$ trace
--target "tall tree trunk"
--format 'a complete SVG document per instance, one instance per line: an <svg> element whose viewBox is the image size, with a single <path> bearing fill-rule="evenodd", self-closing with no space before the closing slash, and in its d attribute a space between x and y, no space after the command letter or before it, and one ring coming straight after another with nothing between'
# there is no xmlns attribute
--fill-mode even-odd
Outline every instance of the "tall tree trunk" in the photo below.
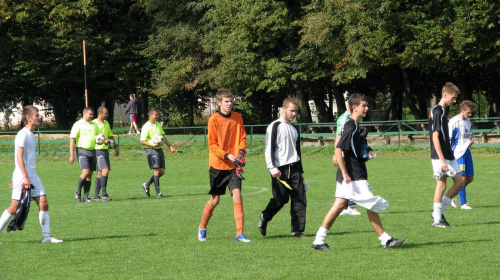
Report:
<svg viewBox="0 0 500 280"><path fill-rule="evenodd" d="M293 97L297 99L299 103L299 106L297 114L297 122L300 123L310 123L312 122L311 115L311 111L308 102L308 97L300 87L296 84L294 84L294 93Z"/></svg>

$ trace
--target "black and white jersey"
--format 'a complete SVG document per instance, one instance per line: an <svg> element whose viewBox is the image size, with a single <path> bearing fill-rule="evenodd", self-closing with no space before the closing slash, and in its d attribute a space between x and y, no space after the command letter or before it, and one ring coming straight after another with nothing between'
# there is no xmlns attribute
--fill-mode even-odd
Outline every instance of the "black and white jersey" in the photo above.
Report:
<svg viewBox="0 0 500 280"><path fill-rule="evenodd" d="M287 122L281 119L276 120L269 125L266 131L265 148L265 157L268 170L289 164L295 163L301 161L300 138L300 134L297 126L290 122Z"/></svg>
<svg viewBox="0 0 500 280"><path fill-rule="evenodd" d="M437 154L435 148L432 135L434 131L439 131L439 140L440 146L445 160L454 160L455 158L451 146L449 136L449 131L447 113L444 108L440 105L436 105L431 111L429 117L429 131L430 139L431 159L439 159Z"/></svg>
<svg viewBox="0 0 500 280"><path fill-rule="evenodd" d="M362 146L362 141L363 139L360 134L360 128L358 123L351 118L345 122L341 136L341 137L336 147L342 149L344 156L344 161L347 172L351 178L351 180L367 180L367 171L365 162L362 158L361 154ZM338 167L336 180L340 183L344 180L341 169Z"/></svg>

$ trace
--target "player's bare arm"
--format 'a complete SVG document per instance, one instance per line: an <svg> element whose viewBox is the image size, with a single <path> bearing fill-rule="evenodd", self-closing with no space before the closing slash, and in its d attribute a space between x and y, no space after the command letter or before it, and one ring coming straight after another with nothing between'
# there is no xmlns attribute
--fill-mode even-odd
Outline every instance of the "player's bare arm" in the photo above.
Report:
<svg viewBox="0 0 500 280"><path fill-rule="evenodd" d="M347 174L347 169L346 169L344 160L342 156L342 149L340 148L335 148L335 155L337 159L338 167L340 168L343 175L343 177L346 183L349 184L351 181L351 179L348 173Z"/></svg>
<svg viewBox="0 0 500 280"><path fill-rule="evenodd" d="M17 151L17 156L16 160L18 164L20 170L23 175L23 185L25 188L29 188L31 187L31 183L28 175L26 170L25 163L23 157L24 153L24 149L25 148L17 146L19 147L16 147Z"/></svg>
<svg viewBox="0 0 500 280"><path fill-rule="evenodd" d="M444 157L441 146L440 147L439 137L439 133L438 131L434 131L432 135L433 139L433 142L436 153L438 156L440 160L442 165L441 167L443 172L447 172L448 170L448 166L444 158Z"/></svg>
<svg viewBox="0 0 500 280"><path fill-rule="evenodd" d="M70 156L69 160L70 164L73 164L74 162L74 156L75 144L75 140L74 138L70 138Z"/></svg>

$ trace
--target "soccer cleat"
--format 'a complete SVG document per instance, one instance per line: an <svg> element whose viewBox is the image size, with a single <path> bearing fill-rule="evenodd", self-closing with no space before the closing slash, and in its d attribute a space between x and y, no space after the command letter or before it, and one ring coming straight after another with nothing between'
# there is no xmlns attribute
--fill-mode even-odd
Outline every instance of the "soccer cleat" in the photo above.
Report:
<svg viewBox="0 0 500 280"><path fill-rule="evenodd" d="M102 197L98 196L99 197L94 197L93 200L96 201L103 201Z"/></svg>
<svg viewBox="0 0 500 280"><path fill-rule="evenodd" d="M348 207L350 211L350 215L361 215L361 214L357 208L356 205L353 205Z"/></svg>
<svg viewBox="0 0 500 280"><path fill-rule="evenodd" d="M92 202L92 200L87 198L88 199L85 199L81 202Z"/></svg>
<svg viewBox="0 0 500 280"><path fill-rule="evenodd" d="M75 198L77 202L81 202L81 198L80 193L76 192L75 193Z"/></svg>
<svg viewBox="0 0 500 280"><path fill-rule="evenodd" d="M258 226L259 232L264 236L266 236L267 230L267 222L264 218L262 213L259 217L259 221Z"/></svg>
<svg viewBox="0 0 500 280"><path fill-rule="evenodd" d="M440 219L439 223L433 223L433 227L438 227L443 228L452 226L448 223L443 214L442 213L441 220ZM434 219L432 214L431 213L431 218Z"/></svg>
<svg viewBox="0 0 500 280"><path fill-rule="evenodd" d="M156 198L163 198L164 197L162 193L158 193L156 196Z"/></svg>
<svg viewBox="0 0 500 280"><path fill-rule="evenodd" d="M207 240L206 235L206 231L208 230L199 228L198 231L198 240L202 242L206 241Z"/></svg>
<svg viewBox="0 0 500 280"><path fill-rule="evenodd" d="M48 237L44 237L41 239L41 243L60 243L64 241L62 240L57 239L52 236L46 236Z"/></svg>
<svg viewBox="0 0 500 280"><path fill-rule="evenodd" d="M235 241L239 242L243 242L247 243L252 241L248 239L244 234L241 234L235 238Z"/></svg>
<svg viewBox="0 0 500 280"><path fill-rule="evenodd" d="M405 240L405 238L401 238L397 239L391 238L391 239L387 241L387 243L383 246L385 249L389 249L394 248L402 244Z"/></svg>
<svg viewBox="0 0 500 280"><path fill-rule="evenodd" d="M150 197L150 193L149 186L148 187L146 183L144 183L143 182L142 187L144 190L147 196Z"/></svg>
<svg viewBox="0 0 500 280"><path fill-rule="evenodd" d="M326 243L322 243L324 244L312 244L312 249L317 250L322 250L326 251L331 249L330 248L328 244Z"/></svg>
<svg viewBox="0 0 500 280"><path fill-rule="evenodd" d="M451 201L450 205L454 208L457 208L457 206L455 202L455 198L452 198Z"/></svg>
<svg viewBox="0 0 500 280"><path fill-rule="evenodd" d="M107 195L103 195L102 199L101 197L102 201L111 201L112 199Z"/></svg>
<svg viewBox="0 0 500 280"><path fill-rule="evenodd" d="M303 238L301 237L306 237L306 235L301 232L293 232L292 235L292 237Z"/></svg>
<svg viewBox="0 0 500 280"><path fill-rule="evenodd" d="M467 204L463 204L462 206L461 204L461 209L466 210L471 210L472 208Z"/></svg>

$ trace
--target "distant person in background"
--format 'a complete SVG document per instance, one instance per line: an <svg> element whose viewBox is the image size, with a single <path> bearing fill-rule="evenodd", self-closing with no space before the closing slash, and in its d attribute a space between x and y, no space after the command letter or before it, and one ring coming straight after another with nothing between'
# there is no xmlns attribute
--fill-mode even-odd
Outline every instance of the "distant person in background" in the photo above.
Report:
<svg viewBox="0 0 500 280"><path fill-rule="evenodd" d="M100 106L97 110L98 117L92 121L98 126L98 134L102 134L105 139L102 144L96 143L96 147L97 171L98 171L95 182L94 201L108 201L113 200L108 196L107 189L107 183L109 171L111 170L110 165L109 149L114 147L115 156L119 156L118 146L114 144L114 137L109 124L106 119L108 116L108 110L105 106ZM99 196L99 193L102 188L102 197Z"/></svg>
<svg viewBox="0 0 500 280"><path fill-rule="evenodd" d="M97 135L98 129L97 125L92 120L95 111L90 107L86 107L83 111L83 117L73 125L70 135L70 156L69 161L72 165L75 160L75 147L81 171L79 178L77 190L75 194L75 198L77 202L91 202L89 198L89 194L91 187L91 181L93 173L96 169L96 153L95 149L96 141L95 136ZM84 188L84 197L82 201L81 196L81 189Z"/></svg>
<svg viewBox="0 0 500 280"><path fill-rule="evenodd" d="M132 134L134 127L136 131L136 135L140 135L140 131L139 131L137 123L138 111L139 100L137 99L135 94L130 94L130 100L127 105L125 109L125 114L129 114L130 125L130 129L128 133L128 136Z"/></svg>
<svg viewBox="0 0 500 280"><path fill-rule="evenodd" d="M460 198L461 209L468 210L473 209L467 204L466 193L466 186L472 182L474 177L474 173L473 162L470 148L474 142L472 138L472 129L470 119L473 112L474 104L472 101L466 100L460 104L460 113L452 118L449 122L449 128L451 145L454 155L459 166L459 170L464 180L464 185L458 193ZM453 198L451 205L456 209L456 205Z"/></svg>
<svg viewBox="0 0 500 280"><path fill-rule="evenodd" d="M50 219L48 209L48 203L44 187L36 172L36 163L35 159L36 153L36 140L33 132L40 124L42 118L39 114L39 110L35 106L28 105L23 108L23 118L26 123L24 127L17 133L14 144L15 148L15 168L12 180L12 198L10 207L5 210L0 217L0 233L4 228L15 213L19 205L23 187L28 188L33 187L31 191L31 197L39 205L39 220L42 230L42 236L41 243L59 243L64 241L52 237L50 233Z"/></svg>
<svg viewBox="0 0 500 280"><path fill-rule="evenodd" d="M151 108L148 113L149 119L143 126L140 141L141 144L147 146L146 151L149 167L154 170L153 176L149 180L149 181L142 184L143 189L148 197L150 196L150 190L149 186L154 182L156 193L156 198L163 198L163 195L160 190L160 183L159 179L165 174L165 159L162 147L164 143L172 151L176 151L167 139L161 125L158 121L158 112L156 108Z"/></svg>

